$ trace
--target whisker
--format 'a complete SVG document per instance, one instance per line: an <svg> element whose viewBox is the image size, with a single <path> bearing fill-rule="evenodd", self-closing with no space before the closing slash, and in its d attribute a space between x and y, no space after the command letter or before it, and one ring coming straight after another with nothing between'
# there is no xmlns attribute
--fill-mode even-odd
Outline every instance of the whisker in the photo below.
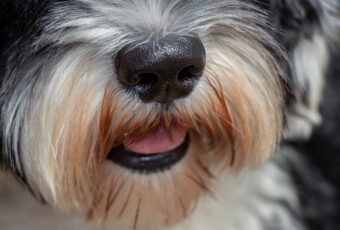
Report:
<svg viewBox="0 0 340 230"><path fill-rule="evenodd" d="M184 214L187 217L188 216L187 211L185 207L185 205L182 197L174 183L172 175L170 175L170 181L171 185L174 190L177 197L179 201Z"/></svg>
<svg viewBox="0 0 340 230"><path fill-rule="evenodd" d="M110 190L109 188L109 193L107 197L105 211L105 219L104 217L105 221L108 215L108 212L110 207L109 204L112 198L113 190L112 188L114 179L112 179L110 183L110 188L109 186Z"/></svg>
<svg viewBox="0 0 340 230"><path fill-rule="evenodd" d="M142 199L144 195L144 187L139 193L138 202L136 210L136 212L134 220L134 224L133 229L136 230L137 228L138 220L140 212L140 208L142 201Z"/></svg>
<svg viewBox="0 0 340 230"><path fill-rule="evenodd" d="M159 201L161 208L165 223L168 225L169 221L169 217L168 210L165 206L163 202L163 198L162 200L160 190L159 186L157 190L156 188L156 194L158 199L157 200Z"/></svg>
<svg viewBox="0 0 340 230"><path fill-rule="evenodd" d="M216 176L212 173L211 172L202 162L198 157L195 157L196 161L198 165L206 174L206 176L207 174L209 178L210 176L210 178L215 180L216 178Z"/></svg>
<svg viewBox="0 0 340 230"><path fill-rule="evenodd" d="M94 211L93 205L88 212L86 218L87 220L91 220L93 217L94 213L93 209Z"/></svg>
<svg viewBox="0 0 340 230"><path fill-rule="evenodd" d="M130 199L132 191L135 185L135 183L133 183L128 194L126 201L125 201L121 211L120 212L118 216L118 218L122 218L121 217L123 214L127 206L128 202Z"/></svg>
<svg viewBox="0 0 340 230"><path fill-rule="evenodd" d="M114 203L116 199L122 188L125 184L124 180L123 179L119 186L113 197L111 201L107 204L106 209L107 210L106 213L107 214L108 214ZM107 218L107 216L108 215L106 215L104 219L105 221Z"/></svg>
<svg viewBox="0 0 340 230"><path fill-rule="evenodd" d="M198 180L192 176L187 173L184 173L185 176L193 182L200 187L206 192L213 197L215 197L214 193L211 191L205 183L199 180Z"/></svg>
<svg viewBox="0 0 340 230"><path fill-rule="evenodd" d="M88 212L87 216L87 220L91 220L94 216L94 211L97 207L97 206L100 202L103 199L101 198L97 198L99 197L103 197L100 194L103 192L98 192L100 193L97 193L94 197L92 201L92 204L90 210Z"/></svg>
<svg viewBox="0 0 340 230"><path fill-rule="evenodd" d="M229 165L232 166L234 165L236 158L236 154L235 145L231 145L232 150L231 151L231 157Z"/></svg>

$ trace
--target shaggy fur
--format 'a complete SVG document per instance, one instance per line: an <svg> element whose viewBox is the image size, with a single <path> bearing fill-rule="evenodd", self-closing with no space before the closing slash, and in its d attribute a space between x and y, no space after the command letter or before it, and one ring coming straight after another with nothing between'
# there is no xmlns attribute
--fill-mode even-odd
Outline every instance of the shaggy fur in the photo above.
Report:
<svg viewBox="0 0 340 230"><path fill-rule="evenodd" d="M117 229L170 229L174 230L223 229L284 230L337 229L337 177L327 171L337 166L332 164L330 169L319 169L323 158L334 158L321 148L319 154L310 155L310 149L323 138L335 137L338 130L313 132L316 126L327 127L327 121L323 122L319 110L326 82L325 77L331 55L330 50L335 50L339 34L339 3L335 0L269 0L265 1L237 0L182 1L178 0L59 0L39 1L5 0L0 3L0 75L1 168L24 185L35 197L61 211L79 214L102 228ZM128 46L135 47L152 43L156 47L169 37L198 36L203 43L206 53L206 66L203 75L191 94L168 105L144 102L120 84L114 62L119 52ZM111 150L130 137L140 137L162 124L168 131L173 124L180 124L189 130L190 145L185 157L168 170L153 172L131 170L108 160ZM330 75L334 81L337 72L334 67ZM334 153L340 149L332 145Z"/></svg>

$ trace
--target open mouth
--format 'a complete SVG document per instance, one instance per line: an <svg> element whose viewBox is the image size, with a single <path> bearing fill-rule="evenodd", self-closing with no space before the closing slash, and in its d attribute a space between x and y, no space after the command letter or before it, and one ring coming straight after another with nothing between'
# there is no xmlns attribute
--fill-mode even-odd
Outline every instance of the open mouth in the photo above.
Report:
<svg viewBox="0 0 340 230"><path fill-rule="evenodd" d="M170 129L166 129L164 125L159 126L142 136L136 138L132 137L127 139L120 145L112 149L108 155L108 159L124 167L146 174L168 170L182 159L185 155L188 149L190 140L189 137L188 132L184 127L177 125L171 125Z"/></svg>

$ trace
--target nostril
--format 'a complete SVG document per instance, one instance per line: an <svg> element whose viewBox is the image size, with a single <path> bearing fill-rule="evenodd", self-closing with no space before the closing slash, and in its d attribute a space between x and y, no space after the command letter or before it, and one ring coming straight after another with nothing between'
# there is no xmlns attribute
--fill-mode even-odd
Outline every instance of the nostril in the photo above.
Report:
<svg viewBox="0 0 340 230"><path fill-rule="evenodd" d="M158 77L157 74L153 73L139 73L138 75L137 73L138 80L139 78L138 84L135 85L136 88L140 91L146 91L151 89L155 87L158 81Z"/></svg>
<svg viewBox="0 0 340 230"><path fill-rule="evenodd" d="M195 65L190 65L190 66L184 68L179 72L177 80L180 82L186 83L185 82L193 83L200 78L202 74L202 70L201 69L194 66Z"/></svg>
<svg viewBox="0 0 340 230"><path fill-rule="evenodd" d="M139 84L140 80L139 76L135 74L130 76L127 79L124 75L120 74L118 78L121 83L125 86L127 87L131 87L135 86Z"/></svg>

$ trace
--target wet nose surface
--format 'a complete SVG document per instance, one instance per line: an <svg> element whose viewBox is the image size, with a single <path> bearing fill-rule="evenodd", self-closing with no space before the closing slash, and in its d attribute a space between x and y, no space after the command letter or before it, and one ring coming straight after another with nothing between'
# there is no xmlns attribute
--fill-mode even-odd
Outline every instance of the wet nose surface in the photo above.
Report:
<svg viewBox="0 0 340 230"><path fill-rule="evenodd" d="M199 80L203 73L206 60L204 47L200 39L196 36L189 36L185 37L174 37L161 40L157 44L151 42L132 47L127 47L119 52L115 60L115 66L119 82L130 91L137 93L141 100L146 103L149 102L170 103L176 99L185 97L189 95Z"/></svg>

